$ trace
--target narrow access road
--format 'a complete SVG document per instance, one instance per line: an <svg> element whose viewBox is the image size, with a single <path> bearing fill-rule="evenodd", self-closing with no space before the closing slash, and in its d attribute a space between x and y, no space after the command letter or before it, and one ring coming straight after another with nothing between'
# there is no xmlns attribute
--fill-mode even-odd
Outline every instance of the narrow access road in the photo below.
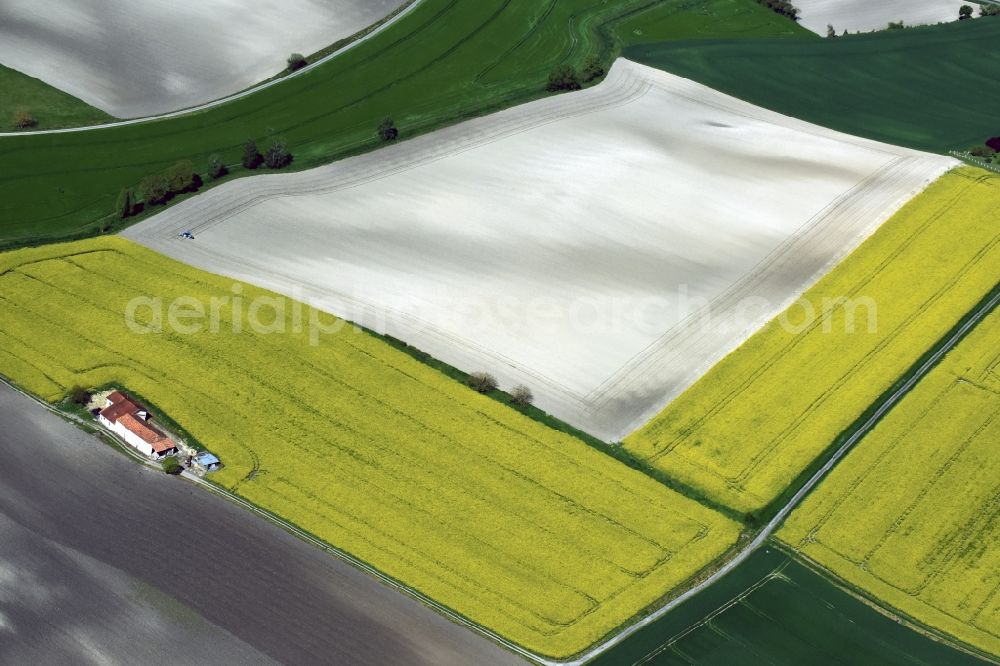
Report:
<svg viewBox="0 0 1000 666"><path fill-rule="evenodd" d="M210 657L219 664L291 663L300 664L518 664L521 659L423 605L250 512L191 483L141 465L5 384L0 384L0 663L201 663Z"/></svg>

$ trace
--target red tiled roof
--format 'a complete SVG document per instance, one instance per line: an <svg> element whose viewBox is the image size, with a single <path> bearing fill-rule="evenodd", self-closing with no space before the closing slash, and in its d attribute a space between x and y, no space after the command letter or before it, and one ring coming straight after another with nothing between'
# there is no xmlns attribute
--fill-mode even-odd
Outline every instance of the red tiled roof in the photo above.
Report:
<svg viewBox="0 0 1000 666"><path fill-rule="evenodd" d="M138 419L132 413L121 416L118 420L126 429L138 436L152 447L155 452L162 453L168 450L175 448L175 444L167 437L162 433Z"/></svg>
<svg viewBox="0 0 1000 666"><path fill-rule="evenodd" d="M141 409L139 406L130 400L122 393L116 391L107 397L111 404L100 412L100 415L112 423L117 422L124 414L133 414Z"/></svg>

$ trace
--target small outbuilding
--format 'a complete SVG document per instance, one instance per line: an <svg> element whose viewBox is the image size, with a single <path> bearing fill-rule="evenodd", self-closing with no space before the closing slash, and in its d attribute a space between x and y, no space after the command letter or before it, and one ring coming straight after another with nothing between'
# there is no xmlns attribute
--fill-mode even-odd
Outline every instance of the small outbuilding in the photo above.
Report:
<svg viewBox="0 0 1000 666"><path fill-rule="evenodd" d="M127 443L146 455L159 459L177 453L176 444L168 437L149 423L150 418L149 411L119 391L115 391L108 396L105 407L99 413L97 418L100 423L122 438Z"/></svg>
<svg viewBox="0 0 1000 666"><path fill-rule="evenodd" d="M221 461L212 453L205 451L198 454L195 458L196 463L207 471L217 471L221 466Z"/></svg>

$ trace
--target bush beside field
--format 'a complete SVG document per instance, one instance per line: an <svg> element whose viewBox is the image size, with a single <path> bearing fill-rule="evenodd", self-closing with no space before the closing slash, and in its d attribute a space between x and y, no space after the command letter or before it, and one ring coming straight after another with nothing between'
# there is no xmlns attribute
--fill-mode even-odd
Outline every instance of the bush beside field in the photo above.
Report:
<svg viewBox="0 0 1000 666"><path fill-rule="evenodd" d="M838 306L797 335L787 330L776 319L723 360L643 428L624 440L627 449L668 475L701 490L721 504L749 513L760 511L780 496L832 443L862 413L1000 281L1000 228L995 224L1000 203L1000 177L967 166L947 174L905 206L853 254L802 297L821 312L823 299L873 299L877 307L877 328L869 333L866 309L858 310L855 333L847 333L847 310ZM802 309L793 306L789 321L802 321Z"/></svg>
<svg viewBox="0 0 1000 666"><path fill-rule="evenodd" d="M1000 655L1000 523L998 518L1000 414L1000 312L996 311L984 320L850 453L790 517L777 536L832 572L915 619L995 655Z"/></svg>
<svg viewBox="0 0 1000 666"><path fill-rule="evenodd" d="M0 65L0 119L0 133L20 128L43 129L104 123L114 120L111 116L62 91L58 90L39 80L16 70ZM17 117L26 113L34 122L18 127Z"/></svg>
<svg viewBox="0 0 1000 666"><path fill-rule="evenodd" d="M130 298L188 296L207 306L211 297L234 297L233 282L192 269L119 238L105 238L0 254L0 374L54 402L74 386L120 385L150 400L227 463L214 480L511 640L543 654L562 658L582 650L701 570L735 543L740 528L733 522L565 434L552 430L454 381L370 335L346 328L309 346L307 331L268 334L232 333L233 315L224 308L219 333L133 333L122 318ZM241 285L243 302L269 293ZM153 321L149 308L137 310L137 321ZM290 306L278 320L291 324Z"/></svg>

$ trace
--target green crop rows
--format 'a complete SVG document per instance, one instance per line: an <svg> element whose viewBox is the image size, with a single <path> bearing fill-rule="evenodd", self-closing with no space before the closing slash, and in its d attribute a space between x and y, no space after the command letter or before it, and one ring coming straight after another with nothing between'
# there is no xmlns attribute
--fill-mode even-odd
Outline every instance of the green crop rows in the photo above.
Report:
<svg viewBox="0 0 1000 666"><path fill-rule="evenodd" d="M700 82L726 93L779 112L859 136L935 152L969 148L1000 132L995 111L1000 105L1000 86L995 84L1000 65L1000 18L985 18L967 22L822 40L753 40L641 45L625 49L624 56Z"/></svg>

